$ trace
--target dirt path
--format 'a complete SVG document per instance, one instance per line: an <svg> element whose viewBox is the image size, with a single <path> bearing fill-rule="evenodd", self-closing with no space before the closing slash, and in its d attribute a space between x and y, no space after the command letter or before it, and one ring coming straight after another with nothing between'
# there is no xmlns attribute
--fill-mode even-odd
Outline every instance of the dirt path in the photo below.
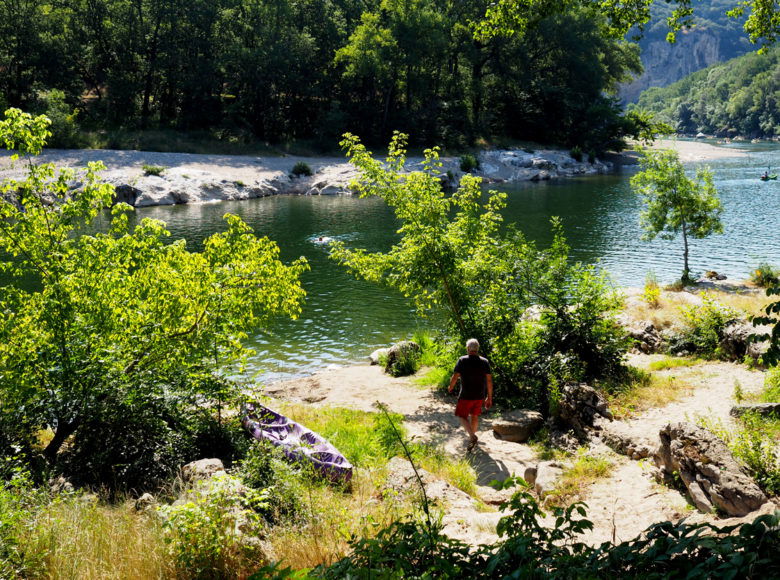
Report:
<svg viewBox="0 0 780 580"><path fill-rule="evenodd" d="M410 435L441 444L447 452L455 456L466 456L465 435L453 414L454 398L439 395L404 378L392 378L376 367L366 365L327 370L312 376L270 385L266 392L274 397L317 405L341 406L373 411L376 401L386 404L391 411L403 414ZM605 541L621 541L635 537L653 523L687 517L694 521L714 521L713 517L696 513L680 493L655 483L650 476L650 462L633 461L598 444L592 452L605 454L614 464L611 476L592 485L583 499L588 505L588 516L595 528L582 539L595 546ZM675 377L692 386L691 394L662 408L651 409L618 426L655 444L661 427L671 421L695 420L699 415L730 425L729 411L734 402L733 397L736 383L746 393L758 391L763 383L763 373L730 363L708 362L689 367L683 367L657 372L659 376ZM468 456L477 473L480 498L486 503L495 505L504 497L488 485L494 479L503 479L512 474L522 475L526 466L536 464L536 453L528 446L494 439L491 428L492 414L488 412L480 423L479 447ZM454 537L474 542L488 542L495 539L494 530L500 513L482 510L473 499L459 491L450 489L446 494L445 531ZM630 363L644 368L658 356L633 355Z"/></svg>

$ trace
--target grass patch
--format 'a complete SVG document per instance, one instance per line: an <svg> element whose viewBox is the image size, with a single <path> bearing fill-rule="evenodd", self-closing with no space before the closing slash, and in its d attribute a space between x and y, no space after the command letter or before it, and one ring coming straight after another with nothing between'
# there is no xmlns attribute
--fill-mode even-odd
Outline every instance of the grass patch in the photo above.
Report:
<svg viewBox="0 0 780 580"><path fill-rule="evenodd" d="M577 452L575 460L570 468L565 469L554 491L545 498L545 504L554 507L563 507L582 498L587 490L593 483L610 475L614 464L607 457L588 455L588 449L580 448Z"/></svg>
<svg viewBox="0 0 780 580"><path fill-rule="evenodd" d="M142 167L144 174L148 176L152 175L153 176L161 176L164 172L166 168L162 166L150 165L144 164Z"/></svg>
<svg viewBox="0 0 780 580"><path fill-rule="evenodd" d="M660 371L675 368L696 366L702 362L701 359L696 359L681 357L665 357L667 358L651 362L648 366L649 371Z"/></svg>
<svg viewBox="0 0 780 580"><path fill-rule="evenodd" d="M690 394L695 388L689 383L675 376L661 377L649 373L647 380L635 383L621 392L614 393L608 397L610 409L616 419L625 419L652 408L662 407L683 397Z"/></svg>

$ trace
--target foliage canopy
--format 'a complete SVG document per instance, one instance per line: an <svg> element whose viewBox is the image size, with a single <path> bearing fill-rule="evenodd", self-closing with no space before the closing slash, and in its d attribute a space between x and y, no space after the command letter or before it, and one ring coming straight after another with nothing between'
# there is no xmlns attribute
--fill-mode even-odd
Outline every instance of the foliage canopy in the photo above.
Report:
<svg viewBox="0 0 780 580"><path fill-rule="evenodd" d="M642 170L631 178L631 187L643 197L646 205L640 216L642 226L645 232L643 239L651 240L658 236L667 239L673 239L682 232L684 251L684 267L682 277L683 281L690 280L688 236L698 239L706 237L714 233L722 233L723 227L720 218L722 206L715 188L711 172L707 169L698 169L695 179L688 178L676 152L671 150L645 151L640 160Z"/></svg>
<svg viewBox="0 0 780 580"><path fill-rule="evenodd" d="M80 177L81 187L71 189L76 172L33 161L45 140L48 120L10 109L0 127L1 143L25 155L25 178L4 180L0 194L0 251L4 252L0 270L7 280L0 288L0 420L21 440L28 439L40 429L50 427L54 433L44 452L50 463L55 464L63 444L72 434L78 442L81 427L99 414L107 401L139 407L176 392L209 399L221 397L221 379L212 373L225 366L239 364L247 351L242 343L246 330L278 315L298 316L304 294L298 278L308 265L302 258L287 266L278 260L279 248L269 239L255 236L250 227L234 215L225 215L227 230L206 238L202 252L190 252L183 240L168 242L169 233L162 222L144 218L131 230L126 204L111 208L110 224L106 232L86 234L95 228L95 219L112 204L113 188L99 181L100 163L92 163Z"/></svg>

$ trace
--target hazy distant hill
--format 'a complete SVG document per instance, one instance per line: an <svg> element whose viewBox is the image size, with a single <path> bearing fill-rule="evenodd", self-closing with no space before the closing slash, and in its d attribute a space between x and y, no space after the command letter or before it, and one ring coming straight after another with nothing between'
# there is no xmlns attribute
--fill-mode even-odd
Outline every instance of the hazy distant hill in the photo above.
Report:
<svg viewBox="0 0 780 580"><path fill-rule="evenodd" d="M711 0L695 5L694 28L677 33L677 43L671 45L665 40L669 29L666 20L673 10L665 3L655 4L651 10L652 18L640 43L644 74L631 83L621 87L621 96L625 102L635 102L643 91L651 87L664 87L694 72L718 62L722 62L756 49L748 40L746 34L742 29L742 21L729 18L724 14L733 6L733 2L724 0Z"/></svg>
<svg viewBox="0 0 780 580"><path fill-rule="evenodd" d="M681 133L694 133L700 131L721 136L770 137L780 135L780 47L775 47L763 55L751 53L697 72L665 88L652 88L641 95L638 105L642 108L655 112L660 118L669 122Z"/></svg>

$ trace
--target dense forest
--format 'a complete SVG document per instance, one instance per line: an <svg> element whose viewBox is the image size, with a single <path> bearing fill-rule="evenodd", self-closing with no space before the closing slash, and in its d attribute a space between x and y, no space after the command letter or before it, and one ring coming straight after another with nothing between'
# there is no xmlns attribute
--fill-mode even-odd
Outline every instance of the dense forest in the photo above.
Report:
<svg viewBox="0 0 780 580"><path fill-rule="evenodd" d="M674 126L678 132L687 133L703 132L728 137L739 135L752 138L768 138L780 135L780 50L774 47L765 54L752 53L702 70L665 88L656 88L646 91L639 100L638 106L653 112Z"/></svg>
<svg viewBox="0 0 780 580"><path fill-rule="evenodd" d="M597 150L608 147L625 132L621 109L613 96L618 84L640 69L637 47L608 31L609 23L597 9L575 5L536 17L524 34L475 37L473 23L483 17L489 3L484 0L103 0L13 0L0 3L0 104L48 114L55 122L53 146L78 146L78 129L169 128L187 131L206 130L224 139L257 139L272 142L307 140L331 148L344 131L355 132L368 141L384 143L394 129L409 132L415 142L465 146L480 137L497 136L581 146Z"/></svg>

